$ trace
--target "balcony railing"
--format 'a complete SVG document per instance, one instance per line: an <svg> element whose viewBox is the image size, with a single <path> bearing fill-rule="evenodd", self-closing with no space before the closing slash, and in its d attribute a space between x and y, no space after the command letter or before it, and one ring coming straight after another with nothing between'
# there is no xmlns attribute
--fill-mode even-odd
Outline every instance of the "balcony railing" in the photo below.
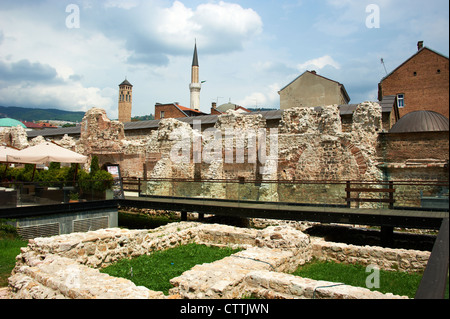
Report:
<svg viewBox="0 0 450 319"><path fill-rule="evenodd" d="M329 205L356 208L390 209L435 209L449 211L449 181L393 181L387 182L381 181L373 182L351 181L269 181L240 179L236 180L200 180L178 179L154 179L150 180L136 179L122 179L122 184L126 197L143 197L156 196L203 199L218 199L240 201L273 202L325 206ZM92 180L80 182L67 181L49 182L6 182L0 183L0 208L68 203L72 201L95 201L115 198L113 189L101 186L107 181Z"/></svg>
<svg viewBox="0 0 450 319"><path fill-rule="evenodd" d="M91 180L80 182L67 181L47 182L4 182L0 183L0 208L8 208L29 206L48 205L85 201L95 201L109 199L113 199L113 191L108 186L108 181Z"/></svg>

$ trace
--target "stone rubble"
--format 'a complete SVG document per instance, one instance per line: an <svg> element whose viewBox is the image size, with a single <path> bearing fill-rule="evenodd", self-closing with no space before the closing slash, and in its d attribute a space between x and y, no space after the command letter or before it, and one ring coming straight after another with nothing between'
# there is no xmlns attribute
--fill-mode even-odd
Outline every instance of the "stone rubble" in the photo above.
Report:
<svg viewBox="0 0 450 319"><path fill-rule="evenodd" d="M16 148L20 150L26 148L30 145L28 141L26 129L21 126L16 126L18 127L8 127L0 129L0 144L5 144Z"/></svg>

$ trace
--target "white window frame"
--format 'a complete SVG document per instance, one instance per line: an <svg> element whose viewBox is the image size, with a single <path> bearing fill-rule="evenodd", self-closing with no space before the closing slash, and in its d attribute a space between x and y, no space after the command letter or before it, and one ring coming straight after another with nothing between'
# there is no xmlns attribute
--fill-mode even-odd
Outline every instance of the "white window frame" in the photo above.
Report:
<svg viewBox="0 0 450 319"><path fill-rule="evenodd" d="M405 94L397 94L397 104L398 108L404 108L405 106Z"/></svg>

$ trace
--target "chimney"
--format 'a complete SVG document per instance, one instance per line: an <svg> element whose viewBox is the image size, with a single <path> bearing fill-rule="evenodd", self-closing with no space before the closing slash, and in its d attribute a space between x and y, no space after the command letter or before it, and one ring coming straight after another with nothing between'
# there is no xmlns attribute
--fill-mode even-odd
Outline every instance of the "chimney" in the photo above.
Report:
<svg viewBox="0 0 450 319"><path fill-rule="evenodd" d="M217 105L216 102L212 102L212 108L215 109L216 109Z"/></svg>
<svg viewBox="0 0 450 319"><path fill-rule="evenodd" d="M417 45L418 49L419 52L423 47L423 45L424 41L419 41Z"/></svg>
<svg viewBox="0 0 450 319"><path fill-rule="evenodd" d="M311 74L317 74L315 70L313 70L309 72L313 73Z"/></svg>

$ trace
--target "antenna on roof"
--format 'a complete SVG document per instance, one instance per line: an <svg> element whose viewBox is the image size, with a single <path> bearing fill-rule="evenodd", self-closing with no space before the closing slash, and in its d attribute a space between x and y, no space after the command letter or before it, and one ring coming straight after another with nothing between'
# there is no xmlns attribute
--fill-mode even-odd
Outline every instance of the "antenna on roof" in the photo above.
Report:
<svg viewBox="0 0 450 319"><path fill-rule="evenodd" d="M387 73L388 75L385 65L384 60L385 59L381 58L381 63L383 66L387 76Z"/></svg>

